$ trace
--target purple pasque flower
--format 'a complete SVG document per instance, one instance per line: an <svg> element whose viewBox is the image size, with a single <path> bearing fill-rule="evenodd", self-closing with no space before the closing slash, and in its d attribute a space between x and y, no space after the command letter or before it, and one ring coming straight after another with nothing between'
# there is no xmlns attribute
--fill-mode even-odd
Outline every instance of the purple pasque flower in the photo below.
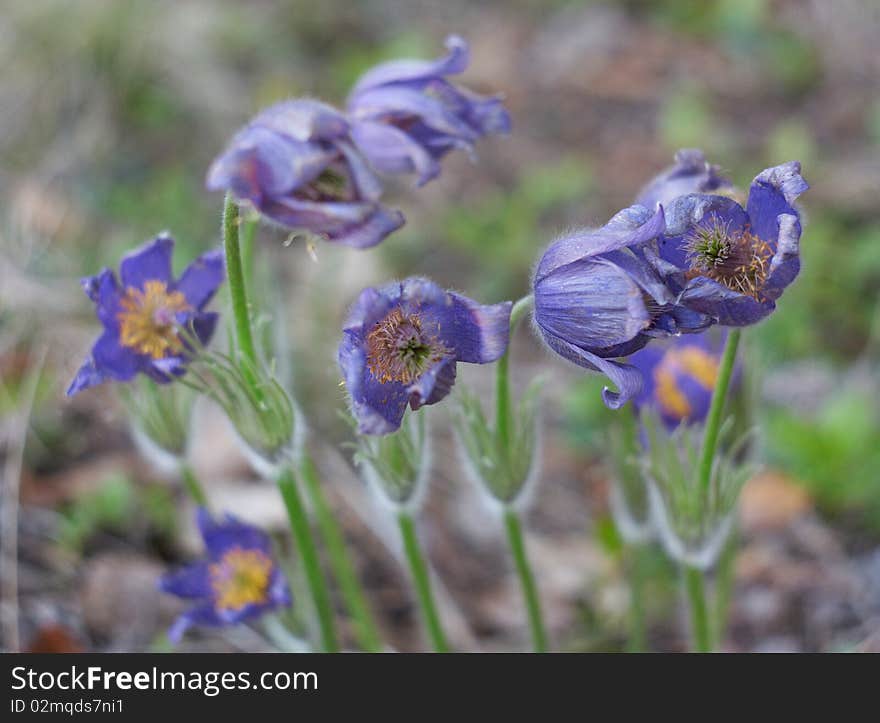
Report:
<svg viewBox="0 0 880 723"><path fill-rule="evenodd" d="M338 354L338 360L360 434L385 435L399 428L407 405L414 409L441 401L450 391L455 381L457 361L482 364L496 361L506 352L508 342L511 302L483 306L455 292L445 290L425 278L411 278L379 288L368 288L362 291L345 322Z"/></svg>
<svg viewBox="0 0 880 723"><path fill-rule="evenodd" d="M784 290L796 277L800 268L799 244L801 233L800 215L794 204L798 196L809 188L801 176L799 162L789 162L763 171L753 180L745 207L727 196L692 193L676 198L666 206L666 228L650 255L654 266L678 295L678 303L728 326L743 326L756 323L771 313Z"/></svg>
<svg viewBox="0 0 880 723"><path fill-rule="evenodd" d="M657 342L638 351L629 358L629 362L641 371L645 382L641 391L634 400L636 408L652 408L656 411L666 427L671 430L683 423L691 424L702 423L707 416L717 380L726 334L713 334L709 333L685 335ZM737 381L738 373L735 368L733 384Z"/></svg>
<svg viewBox="0 0 880 723"><path fill-rule="evenodd" d="M295 99L281 102L263 110L235 135L227 148L212 164L207 175L207 188L214 190L229 190L239 199L248 201L266 217L288 228L311 231L335 242L359 248L373 247L404 224L403 215L380 204L381 185L351 141L349 123L343 115L330 106L312 99Z"/></svg>
<svg viewBox="0 0 880 723"><path fill-rule="evenodd" d="M219 522L213 519L207 510L200 508L197 512L197 523L207 550L207 559L191 564L164 576L158 581L161 591L195 602L193 606L179 617L169 631L169 638L177 643L188 628L194 625L213 627L233 625L259 616L268 611L291 605L291 597L286 579L273 555L270 539L263 531L227 515Z"/></svg>
<svg viewBox="0 0 880 723"><path fill-rule="evenodd" d="M96 314L105 329L93 346L91 355L81 367L67 391L68 397L109 380L125 382L142 372L160 383L167 383L184 372L192 347L180 330L188 328L201 345L208 344L219 316L204 309L225 277L223 251L213 250L200 256L187 267L177 280L172 276L171 263L174 241L167 235L160 236L125 256L120 265L119 280L109 268L81 282L86 293L96 306Z"/></svg>
<svg viewBox="0 0 880 723"><path fill-rule="evenodd" d="M472 154L474 141L485 135L510 132L510 118L499 96L482 96L452 83L445 77L463 72L469 63L469 48L465 39L450 35L446 40L447 55L434 61L414 60L397 60L380 64L365 73L356 84L349 96L347 108L352 121L352 136L360 149L378 171L389 173L417 173L419 186L440 174L439 159L452 149L461 148Z"/></svg>
<svg viewBox="0 0 880 723"><path fill-rule="evenodd" d="M675 155L673 164L662 171L644 186L639 193L635 203L653 210L658 204L665 205L676 198L691 193L707 193L732 191L732 185L729 179L721 175L719 166L709 163L700 149L680 149Z"/></svg>
<svg viewBox="0 0 880 723"><path fill-rule="evenodd" d="M551 244L539 262L533 281L535 324L547 345L556 353L582 367L604 373L619 388L616 393L606 388L602 396L609 407L618 408L639 392L642 382L640 369L613 359L627 356L641 348L653 337L701 331L711 325L711 318L677 304L673 293L653 266L640 253L642 246L654 240L665 228L663 208L651 211L642 206L633 206L618 213L603 228L583 229L564 235Z"/></svg>

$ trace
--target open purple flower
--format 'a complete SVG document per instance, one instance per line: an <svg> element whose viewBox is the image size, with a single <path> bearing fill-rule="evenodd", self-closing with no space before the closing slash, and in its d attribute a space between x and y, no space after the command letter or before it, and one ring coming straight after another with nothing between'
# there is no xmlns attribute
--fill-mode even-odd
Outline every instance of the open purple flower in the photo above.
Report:
<svg viewBox="0 0 880 723"><path fill-rule="evenodd" d="M441 401L450 391L455 381L457 361L484 364L494 362L504 354L508 345L511 302L492 305L481 305L462 295L444 290L425 278L410 278L378 288L367 288L360 295L345 321L338 359L360 432L364 434L387 434L399 428L407 405L414 409Z"/></svg>
<svg viewBox="0 0 880 723"><path fill-rule="evenodd" d="M681 149L675 155L673 164L662 171L643 187L634 203L653 209L659 204L665 205L677 197L692 193L710 193L733 188L729 179L720 174L720 167L709 163L699 149Z"/></svg>
<svg viewBox="0 0 880 723"><path fill-rule="evenodd" d="M291 595L283 573L273 556L270 539L263 531L239 521L229 514L220 522L214 520L206 510L200 508L197 513L197 522L207 550L207 559L190 565L162 577L159 582L160 589L175 596L193 601L195 605L180 616L169 631L169 638L177 643L188 628L194 625L213 627L233 625L259 616L268 611L291 605Z"/></svg>
<svg viewBox="0 0 880 723"><path fill-rule="evenodd" d="M666 230L657 242L654 265L678 295L679 303L695 311L709 316L722 325L743 326L756 323L771 313L784 290L796 277L800 268L799 243L801 233L800 216L793 202L809 187L801 176L798 161L763 170L753 181L745 208L730 197L693 193L677 198L666 206Z"/></svg>
<svg viewBox="0 0 880 723"><path fill-rule="evenodd" d="M203 311L225 276L223 255L219 249L207 252L190 264L176 281L172 276L171 263L174 241L164 234L127 255L121 262L119 281L112 270L105 269L97 275L82 280L83 289L96 306L96 313L105 330L94 345L91 355L82 366L67 391L68 396L109 380L125 382L142 372L162 384L184 373L188 357L193 351L181 329L188 329L201 345L208 344L216 325L217 313Z"/></svg>
<svg viewBox="0 0 880 723"><path fill-rule="evenodd" d="M559 355L585 368L602 372L618 387L617 394L606 388L602 395L608 407L617 408L638 393L642 383L640 370L632 366L612 359L627 356L641 348L653 337L701 331L711 325L711 318L675 304L675 296L652 265L646 262L640 252L642 246L655 239L665 228L663 209L648 211L644 206L633 206L620 212L600 229L584 229L565 235L552 243L540 261L533 280L535 324L549 347Z"/></svg>
<svg viewBox="0 0 880 723"><path fill-rule="evenodd" d="M494 133L507 133L510 129L510 120L499 96L482 96L450 83L445 76L462 73L469 63L469 47L465 40L457 36L451 36L446 39L447 55L435 61L400 60L383 63L366 72L356 84L348 99L348 111L352 120L352 136L360 149L377 170L388 173L417 173L419 186L440 174L439 159L453 148L460 148L472 153L474 142L480 137Z"/></svg>
<svg viewBox="0 0 880 723"><path fill-rule="evenodd" d="M629 362L642 372L645 382L641 392L634 400L635 407L655 409L666 427L671 430L683 423L691 424L702 423L707 416L717 379L724 344L725 334L713 335L708 333L682 336L641 349L630 357Z"/></svg>
<svg viewBox="0 0 880 723"><path fill-rule="evenodd" d="M212 164L207 174L207 188L214 190L229 190L240 199L249 201L265 216L288 228L306 230L323 236L332 241L359 248L373 247L404 224L401 212L388 209L379 203L382 187L352 143L349 124L345 117L330 106L312 99L297 99L278 103L262 111L234 136L229 146Z"/></svg>

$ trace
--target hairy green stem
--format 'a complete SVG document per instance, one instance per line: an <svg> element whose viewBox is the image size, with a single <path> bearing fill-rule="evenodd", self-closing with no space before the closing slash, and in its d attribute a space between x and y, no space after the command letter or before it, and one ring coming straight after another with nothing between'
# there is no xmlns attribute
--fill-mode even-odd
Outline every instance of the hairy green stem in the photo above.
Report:
<svg viewBox="0 0 880 723"><path fill-rule="evenodd" d="M449 652L450 648L445 635L435 603L431 588L430 575L418 541L412 516L406 511L400 510L398 514L398 522L408 563L419 602L423 619L433 646L434 650L439 653Z"/></svg>
<svg viewBox="0 0 880 723"><path fill-rule="evenodd" d="M697 652L706 653L713 651L712 634L706 598L705 577L703 571L687 565L684 569L685 585L690 605L693 643L693 649Z"/></svg>
<svg viewBox="0 0 880 723"><path fill-rule="evenodd" d="M718 375L706 422L698 469L699 490L704 499L708 493L711 482L712 471L717 442L722 420L722 416L742 330L734 329L729 333L719 368Z"/></svg>
<svg viewBox="0 0 880 723"><path fill-rule="evenodd" d="M300 495L296 478L292 469L285 468L277 480L278 486L285 504L291 529L292 530L319 622L322 647L325 652L338 652L339 648L335 628L331 599L307 517Z"/></svg>
<svg viewBox="0 0 880 723"><path fill-rule="evenodd" d="M510 446L511 414L511 399L509 383L509 372L510 342L508 342L508 348L496 364L496 408L495 431L499 449L506 449ZM533 296L529 295L517 301L511 309L510 322L510 334L511 338L519 322L532 306Z"/></svg>
<svg viewBox="0 0 880 723"><path fill-rule="evenodd" d="M310 456L306 452L301 462L301 473L329 558L334 574L347 607L352 616L355 634L362 648L368 652L380 652L383 648L382 640L363 590L358 580L354 565L347 551L344 535L324 495L316 467Z"/></svg>
<svg viewBox="0 0 880 723"><path fill-rule="evenodd" d="M235 339L238 351L250 363L244 366L252 373L257 367L257 358L250 318L250 313L239 238L240 226L239 206L229 193L226 197L223 216L223 236L227 276L235 329Z"/></svg>
<svg viewBox="0 0 880 723"><path fill-rule="evenodd" d="M628 652L643 652L647 650L647 627L645 609L645 596L644 591L646 579L646 557L648 553L646 544L636 543L628 546L628 560L630 588L630 635L627 645Z"/></svg>
<svg viewBox="0 0 880 723"><path fill-rule="evenodd" d="M508 541L520 582L524 600L527 610L534 651L539 653L548 651L548 642L541 611L540 599L535 581L526 553L521 522L518 515L514 509L507 507L504 512L504 518Z"/></svg>
<svg viewBox="0 0 880 723"><path fill-rule="evenodd" d="M209 505L208 500L203 488L200 483L191 466L185 462L181 462L180 467L180 473L183 484L187 492L196 504L203 508L208 509Z"/></svg>

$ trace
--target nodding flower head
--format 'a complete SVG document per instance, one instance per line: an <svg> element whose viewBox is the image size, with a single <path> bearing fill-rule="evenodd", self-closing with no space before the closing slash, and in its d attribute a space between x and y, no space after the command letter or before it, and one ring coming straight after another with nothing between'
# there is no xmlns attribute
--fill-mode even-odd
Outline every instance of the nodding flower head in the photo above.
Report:
<svg viewBox="0 0 880 723"><path fill-rule="evenodd" d="M203 311L225 276L222 251L209 251L198 258L175 280L170 269L174 242L169 236L160 237L127 255L120 264L120 279L109 269L81 281L85 292L95 304L97 317L103 324L104 332L94 345L90 356L77 373L67 392L69 396L108 380L128 382L138 373L143 373L160 383L166 383L184 373L187 359L195 350L190 342L197 341L201 346L208 343L216 325L217 313Z"/></svg>
<svg viewBox="0 0 880 723"><path fill-rule="evenodd" d="M197 515L198 525L207 550L207 558L164 576L159 581L160 589L170 594L193 601L194 605L180 616L169 632L169 637L177 643L189 627L195 625L214 627L232 625L257 617L271 610L290 605L291 598L286 580L273 555L269 538L265 533L228 515L220 522L214 520L206 510L200 509Z"/></svg>
<svg viewBox="0 0 880 723"><path fill-rule="evenodd" d="M535 325L551 350L582 367L604 373L619 388L616 393L606 388L602 396L609 407L618 408L640 391L642 382L640 369L613 359L627 356L645 346L651 338L702 331L712 323L708 317L679 306L662 276L646 258L646 244L655 240L665 227L662 207L652 212L641 206L633 206L620 212L601 228L578 230L554 241L540 260L533 280Z"/></svg>
<svg viewBox="0 0 880 723"><path fill-rule="evenodd" d="M784 290L796 277L800 268L799 244L801 233L800 215L794 204L796 198L809 187L800 175L800 163L791 162L763 171L753 180L745 208L735 200L726 196L691 193L675 199L666 206L666 231L656 242L655 266L676 292L680 304L696 312L707 315L722 325L741 326L756 323L771 313Z"/></svg>
<svg viewBox="0 0 880 723"><path fill-rule="evenodd" d="M401 212L388 209L379 203L382 190L381 185L353 144L348 120L332 107L311 99L296 99L279 103L263 110L235 135L227 148L212 164L207 175L207 187L213 190L228 190L240 199L248 201L266 217L290 229L309 231L332 241L360 248L373 247L404 224Z"/></svg>
<svg viewBox="0 0 880 723"><path fill-rule="evenodd" d="M399 60L383 63L366 72L356 84L349 97L347 105L352 124L352 135L358 146L377 170L387 173L417 173L419 186L437 176L440 172L439 159L452 149L461 148L472 154L474 141L489 134L510 132L510 120L499 96L482 96L451 83L446 77L465 71L469 61L469 45L459 36L451 36L446 39L447 55L435 61Z"/></svg>
<svg viewBox="0 0 880 723"><path fill-rule="evenodd" d="M364 434L387 434L398 429L408 404L414 409L441 401L450 391L455 379L457 362L486 363L496 361L507 349L511 302L485 306L454 292L446 291L427 279L411 278L376 289L365 289L352 309L344 326L338 357L340 367L349 395L359 431Z"/></svg>
<svg viewBox="0 0 880 723"><path fill-rule="evenodd" d="M671 430L683 423L692 424L703 422L708 413L718 374L723 347L724 335L707 333L677 337L645 348L633 354L629 361L642 371L645 381L644 387L634 401L638 408L650 408L656 411L666 427ZM736 369L733 384L737 383L739 375Z"/></svg>

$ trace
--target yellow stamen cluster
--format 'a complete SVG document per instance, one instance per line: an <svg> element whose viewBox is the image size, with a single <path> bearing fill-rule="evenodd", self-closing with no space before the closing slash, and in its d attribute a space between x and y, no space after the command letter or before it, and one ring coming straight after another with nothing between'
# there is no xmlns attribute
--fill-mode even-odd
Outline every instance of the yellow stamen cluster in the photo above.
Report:
<svg viewBox="0 0 880 723"><path fill-rule="evenodd" d="M373 376L381 383L397 382L410 385L423 374L429 366L443 358L449 351L437 337L425 333L421 318L416 314L406 315L397 307L374 326L367 336L366 342L367 354L367 366Z"/></svg>
<svg viewBox="0 0 880 723"><path fill-rule="evenodd" d="M728 223L723 222L713 215L708 224L696 226L685 240L685 248L690 269L689 277L705 276L737 292L761 301L761 291L767 279L773 251L766 242L753 235L747 228L742 230L731 230Z"/></svg>
<svg viewBox="0 0 880 723"><path fill-rule="evenodd" d="M718 359L703 349L692 346L669 350L654 370L657 403L662 411L669 416L678 419L688 419L692 413L692 405L678 384L679 375L687 375L708 391L713 390L718 376Z"/></svg>
<svg viewBox="0 0 880 723"><path fill-rule="evenodd" d="M122 308L117 317L120 324L120 344L156 359L160 359L171 353L176 354L182 351L183 343L178 335L176 325L176 315L191 309L183 294L178 291L169 292L166 283L158 280L146 281L143 291L135 287L128 288L120 303Z"/></svg>
<svg viewBox="0 0 880 723"><path fill-rule="evenodd" d="M250 604L258 604L267 602L272 566L272 562L266 554L259 550L234 547L225 552L219 561L209 566L209 574L217 608L224 610L238 610Z"/></svg>

